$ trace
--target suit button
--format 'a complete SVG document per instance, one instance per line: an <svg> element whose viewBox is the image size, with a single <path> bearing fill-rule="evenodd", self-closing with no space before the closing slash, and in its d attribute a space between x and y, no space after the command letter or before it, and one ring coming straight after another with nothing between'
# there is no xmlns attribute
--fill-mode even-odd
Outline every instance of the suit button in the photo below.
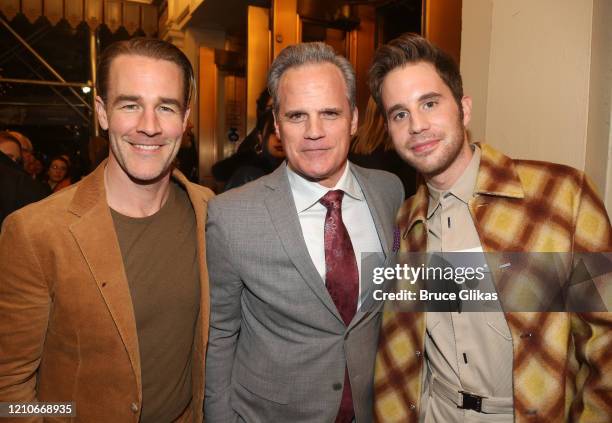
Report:
<svg viewBox="0 0 612 423"><path fill-rule="evenodd" d="M416 405L411 403L409 406L410 411L411 410L415 410L416 409Z"/></svg>
<svg viewBox="0 0 612 423"><path fill-rule="evenodd" d="M334 383L333 386L333 390L338 391L342 389L342 384L340 383Z"/></svg>
<svg viewBox="0 0 612 423"><path fill-rule="evenodd" d="M134 402L134 403L131 404L131 410L135 413L137 413L139 409L138 404Z"/></svg>
<svg viewBox="0 0 612 423"><path fill-rule="evenodd" d="M418 351L418 349L415 353L416 356L419 357L421 356L421 351Z"/></svg>

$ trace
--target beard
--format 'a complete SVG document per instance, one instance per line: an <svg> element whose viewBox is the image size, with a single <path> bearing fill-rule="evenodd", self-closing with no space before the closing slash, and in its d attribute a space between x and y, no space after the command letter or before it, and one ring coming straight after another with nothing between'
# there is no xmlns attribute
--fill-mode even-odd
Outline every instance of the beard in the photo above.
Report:
<svg viewBox="0 0 612 423"><path fill-rule="evenodd" d="M430 131L412 136L398 151L399 155L411 166L427 178L434 177L446 171L455 161L460 154L465 144L465 128L462 121L458 120L455 125L449 132L439 131ZM426 142L433 140L439 140L437 146L433 151L427 152L421 154L414 152L410 146Z"/></svg>

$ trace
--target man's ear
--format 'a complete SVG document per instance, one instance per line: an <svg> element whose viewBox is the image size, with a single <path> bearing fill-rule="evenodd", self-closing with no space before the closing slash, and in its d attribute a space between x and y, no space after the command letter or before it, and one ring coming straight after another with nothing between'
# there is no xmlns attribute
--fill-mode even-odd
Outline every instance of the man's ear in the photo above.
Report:
<svg viewBox="0 0 612 423"><path fill-rule="evenodd" d="M471 119L472 105L472 100L470 96L463 96L462 101L461 99L461 104L463 112L463 125L466 126L468 125Z"/></svg>
<svg viewBox="0 0 612 423"><path fill-rule="evenodd" d="M356 132L358 127L358 109L356 105L354 109L352 112L351 124L350 133L351 136L355 135Z"/></svg>
<svg viewBox="0 0 612 423"><path fill-rule="evenodd" d="M100 96L96 96L95 101L95 109L96 113L100 127L104 130L108 130L108 126L109 127L107 114L104 102Z"/></svg>

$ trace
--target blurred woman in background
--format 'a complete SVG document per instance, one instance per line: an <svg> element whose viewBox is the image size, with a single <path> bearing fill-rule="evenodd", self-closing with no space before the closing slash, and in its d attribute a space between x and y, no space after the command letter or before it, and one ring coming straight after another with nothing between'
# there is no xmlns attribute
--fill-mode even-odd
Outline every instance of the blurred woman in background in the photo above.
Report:
<svg viewBox="0 0 612 423"><path fill-rule="evenodd" d="M267 110L263 116L263 124L261 129L257 135L257 142L252 151L248 152L249 160L245 160L232 174L224 188L225 191L238 187L265 175L270 173L278 167L285 158L285 153L281 142L276 136L275 131L273 114L271 110Z"/></svg>
<svg viewBox="0 0 612 423"><path fill-rule="evenodd" d="M60 156L55 156L51 161L47 173L48 179L48 183L53 192L56 192L72 184L69 174L69 170L70 170L68 161L64 157Z"/></svg>
<svg viewBox="0 0 612 423"><path fill-rule="evenodd" d="M349 160L358 165L367 168L386 170L398 176L404 186L406 199L416 192L416 171L402 160L393 148L393 145L387 132L384 119L372 97L370 97L366 107L363 124L359 128L353 140L349 154Z"/></svg>

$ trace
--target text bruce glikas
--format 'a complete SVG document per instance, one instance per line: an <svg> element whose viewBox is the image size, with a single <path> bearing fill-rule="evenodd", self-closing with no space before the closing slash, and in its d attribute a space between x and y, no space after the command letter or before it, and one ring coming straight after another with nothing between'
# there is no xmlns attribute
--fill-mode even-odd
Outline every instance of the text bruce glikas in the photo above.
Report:
<svg viewBox="0 0 612 423"><path fill-rule="evenodd" d="M482 281L485 277L485 269L487 265L480 267L455 267L449 266L445 267L427 266L423 264L416 266L402 265L398 264L394 267L377 267L373 269L373 283L379 285L387 281L405 281L413 285L418 282L434 282L452 281L461 286L464 282L473 280ZM385 300L396 301L412 301L416 300L425 301L453 301L457 299L473 301L497 301L498 297L496 292L483 292L477 289L465 289L458 292L430 292L425 289L421 289L417 292L402 290L398 292L384 292L381 288L373 291L373 299L377 301Z"/></svg>

